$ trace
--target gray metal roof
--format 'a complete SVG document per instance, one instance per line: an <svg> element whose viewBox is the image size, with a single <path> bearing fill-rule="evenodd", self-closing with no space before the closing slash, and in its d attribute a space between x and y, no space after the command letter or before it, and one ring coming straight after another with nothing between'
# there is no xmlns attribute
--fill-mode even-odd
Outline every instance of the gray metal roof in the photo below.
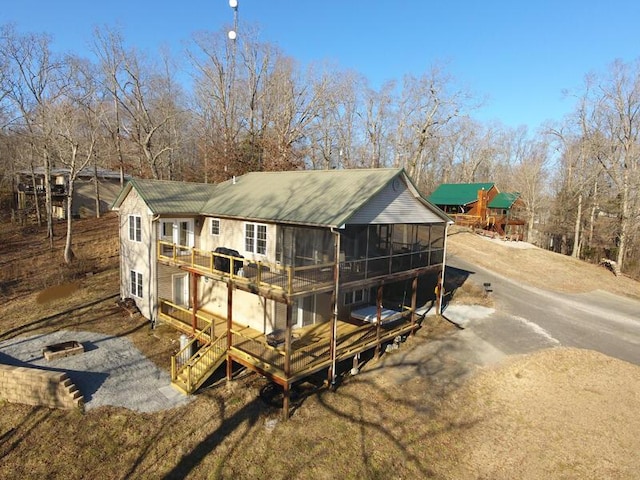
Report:
<svg viewBox="0 0 640 480"><path fill-rule="evenodd" d="M127 184L113 204L113 208L118 208L131 189L134 188L154 214L199 214L207 201L213 194L216 185L209 184L142 179L132 179Z"/></svg>
<svg viewBox="0 0 640 480"><path fill-rule="evenodd" d="M247 174L219 185L213 197L207 203L202 213L227 217L238 217L253 220L325 226L341 226L360 208L371 198L378 193L397 176L404 172L400 169L355 169L351 170L313 170L278 172L256 172Z"/></svg>
<svg viewBox="0 0 640 480"><path fill-rule="evenodd" d="M310 170L275 172L252 172L216 185L208 184L147 180L131 180L113 205L117 209L131 188L135 188L154 214L200 214L257 221L337 227L344 225L364 206L385 189L399 176L405 184L412 184L403 169L353 169L349 170ZM447 217L417 192L413 186L414 195L427 209L431 209L444 221L448 221Z"/></svg>

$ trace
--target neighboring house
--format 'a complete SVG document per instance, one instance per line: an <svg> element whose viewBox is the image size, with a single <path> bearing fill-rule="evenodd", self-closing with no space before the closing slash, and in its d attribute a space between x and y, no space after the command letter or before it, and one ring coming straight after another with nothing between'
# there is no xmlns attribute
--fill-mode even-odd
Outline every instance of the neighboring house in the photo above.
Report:
<svg viewBox="0 0 640 480"><path fill-rule="evenodd" d="M172 384L188 394L196 390L226 359L228 379L233 361L266 376L284 388L284 412L287 417L290 385L327 368L330 383L335 381L336 362L352 358L356 369L360 353L386 344L413 332L420 321L425 294L433 300L433 285L444 270L446 231L450 219L421 195L402 169L366 169L250 173L217 185L145 180L130 180L112 206L120 215L121 297L133 297L143 315L155 322L167 323L192 338L172 360ZM419 279L431 278L431 292L418 291Z"/></svg>
<svg viewBox="0 0 640 480"><path fill-rule="evenodd" d="M481 218L486 212L487 205L499 192L494 183L465 183L461 184L441 184L428 198L430 202L436 205L448 214L455 215L465 215L479 217Z"/></svg>
<svg viewBox="0 0 640 480"><path fill-rule="evenodd" d="M83 217L96 216L96 198L99 198L100 213L107 212L119 193L122 189L119 172L102 169L93 170L92 167L79 172L74 185L73 202L73 217ZM18 172L16 176L16 204L19 210L28 210L36 200L44 202L46 183L44 169L40 166L32 172L28 170ZM66 216L66 203L68 195L69 175L71 171L67 168L51 168L49 181L51 185L53 217L63 220ZM96 190L96 177L98 189Z"/></svg>
<svg viewBox="0 0 640 480"><path fill-rule="evenodd" d="M456 224L465 225L486 230L502 236L506 236L512 239L522 239L524 221L519 217L523 204L519 193L515 192L511 193L499 192L494 183L463 183L461 184L441 184L428 198L430 202L436 205L453 218Z"/></svg>

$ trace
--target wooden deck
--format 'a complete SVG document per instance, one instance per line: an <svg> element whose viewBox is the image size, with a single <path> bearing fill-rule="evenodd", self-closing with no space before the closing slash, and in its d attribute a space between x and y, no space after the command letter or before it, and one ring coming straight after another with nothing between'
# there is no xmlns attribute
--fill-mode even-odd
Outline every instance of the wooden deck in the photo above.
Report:
<svg viewBox="0 0 640 480"><path fill-rule="evenodd" d="M293 330L291 342L291 349L287 358L286 341L274 347L267 342L267 336L261 332L250 327L234 323L231 332L231 343L226 352L230 359L262 374L279 384L290 384L329 367L333 361L331 357L331 321ZM411 324L410 311L406 315L394 322L386 325L381 325L379 331L377 325L354 321L338 321L336 327L336 363L393 340L396 336L409 334L416 326ZM164 301L160 318L180 331L199 337L201 343L206 344L212 336L217 338L226 331L227 325L226 319L201 310L196 315L198 328L194 331L192 322L193 312Z"/></svg>

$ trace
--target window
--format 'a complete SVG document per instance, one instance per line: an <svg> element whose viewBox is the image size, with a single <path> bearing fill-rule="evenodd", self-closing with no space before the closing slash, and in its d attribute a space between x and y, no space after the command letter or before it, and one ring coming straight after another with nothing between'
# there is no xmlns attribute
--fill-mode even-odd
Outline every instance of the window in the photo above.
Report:
<svg viewBox="0 0 640 480"><path fill-rule="evenodd" d="M220 235L220 220L216 218L211 218L211 229L210 231L211 235L217 236Z"/></svg>
<svg viewBox="0 0 640 480"><path fill-rule="evenodd" d="M267 245L267 226L263 224L247 223L245 225L245 251L262 255L266 255Z"/></svg>
<svg viewBox="0 0 640 480"><path fill-rule="evenodd" d="M362 303L368 301L368 291L365 289L360 289L352 291L348 292L345 292L344 299L344 305L349 305Z"/></svg>
<svg viewBox="0 0 640 480"><path fill-rule="evenodd" d="M143 298L143 277L141 273L131 270L130 273L131 288L130 291L131 295L139 298Z"/></svg>
<svg viewBox="0 0 640 480"><path fill-rule="evenodd" d="M169 241L173 242L173 221L162 221L161 226L161 236L163 240Z"/></svg>
<svg viewBox="0 0 640 480"><path fill-rule="evenodd" d="M136 215L129 215L129 238L131 241L142 242L141 235L141 217Z"/></svg>

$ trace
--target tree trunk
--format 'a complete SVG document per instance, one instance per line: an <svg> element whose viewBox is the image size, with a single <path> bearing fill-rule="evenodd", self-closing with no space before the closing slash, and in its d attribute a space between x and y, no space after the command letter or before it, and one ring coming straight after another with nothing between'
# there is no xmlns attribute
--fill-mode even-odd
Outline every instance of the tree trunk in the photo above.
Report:
<svg viewBox="0 0 640 480"><path fill-rule="evenodd" d="M66 226L67 226L65 247L64 252L64 260L67 265L71 264L74 260L75 256L72 249L72 223L73 201L74 180L70 176L68 183L68 187L66 207Z"/></svg>
<svg viewBox="0 0 640 480"><path fill-rule="evenodd" d="M95 214L96 218L100 218L101 214L100 209L100 190L97 171L97 165L94 161L94 173L95 201L95 210L96 208Z"/></svg>
<svg viewBox="0 0 640 480"><path fill-rule="evenodd" d="M629 170L625 169L623 176L621 213L619 242L616 263L615 274L619 275L622 271L624 264L624 259L630 223L630 217L629 206L630 202L629 198L630 194L629 181L630 183L629 174Z"/></svg>
<svg viewBox="0 0 640 480"><path fill-rule="evenodd" d="M593 235L594 231L596 210L598 205L598 180L596 176L594 183L593 195L593 199L590 213L589 226L589 232L588 245L590 249L593 244Z"/></svg>
<svg viewBox="0 0 640 480"><path fill-rule="evenodd" d="M580 252L581 237L580 232L580 228L582 217L582 212L583 194L579 192L578 199L578 203L574 231L574 235L572 252L571 256L574 258L579 258Z"/></svg>
<svg viewBox="0 0 640 480"><path fill-rule="evenodd" d="M53 250L54 236L54 230L52 206L51 177L51 169L49 155L45 146L45 151L43 159L44 163L45 203L47 222L47 237L49 240L49 246L51 250Z"/></svg>
<svg viewBox="0 0 640 480"><path fill-rule="evenodd" d="M33 161L31 161L30 168L31 169L32 185L35 203L36 214L37 224L39 228L42 224L42 219L40 209L39 201L37 193L37 186L35 177L35 173L33 165ZM25 202L25 208L26 206L26 200ZM27 212L22 212L25 213Z"/></svg>

